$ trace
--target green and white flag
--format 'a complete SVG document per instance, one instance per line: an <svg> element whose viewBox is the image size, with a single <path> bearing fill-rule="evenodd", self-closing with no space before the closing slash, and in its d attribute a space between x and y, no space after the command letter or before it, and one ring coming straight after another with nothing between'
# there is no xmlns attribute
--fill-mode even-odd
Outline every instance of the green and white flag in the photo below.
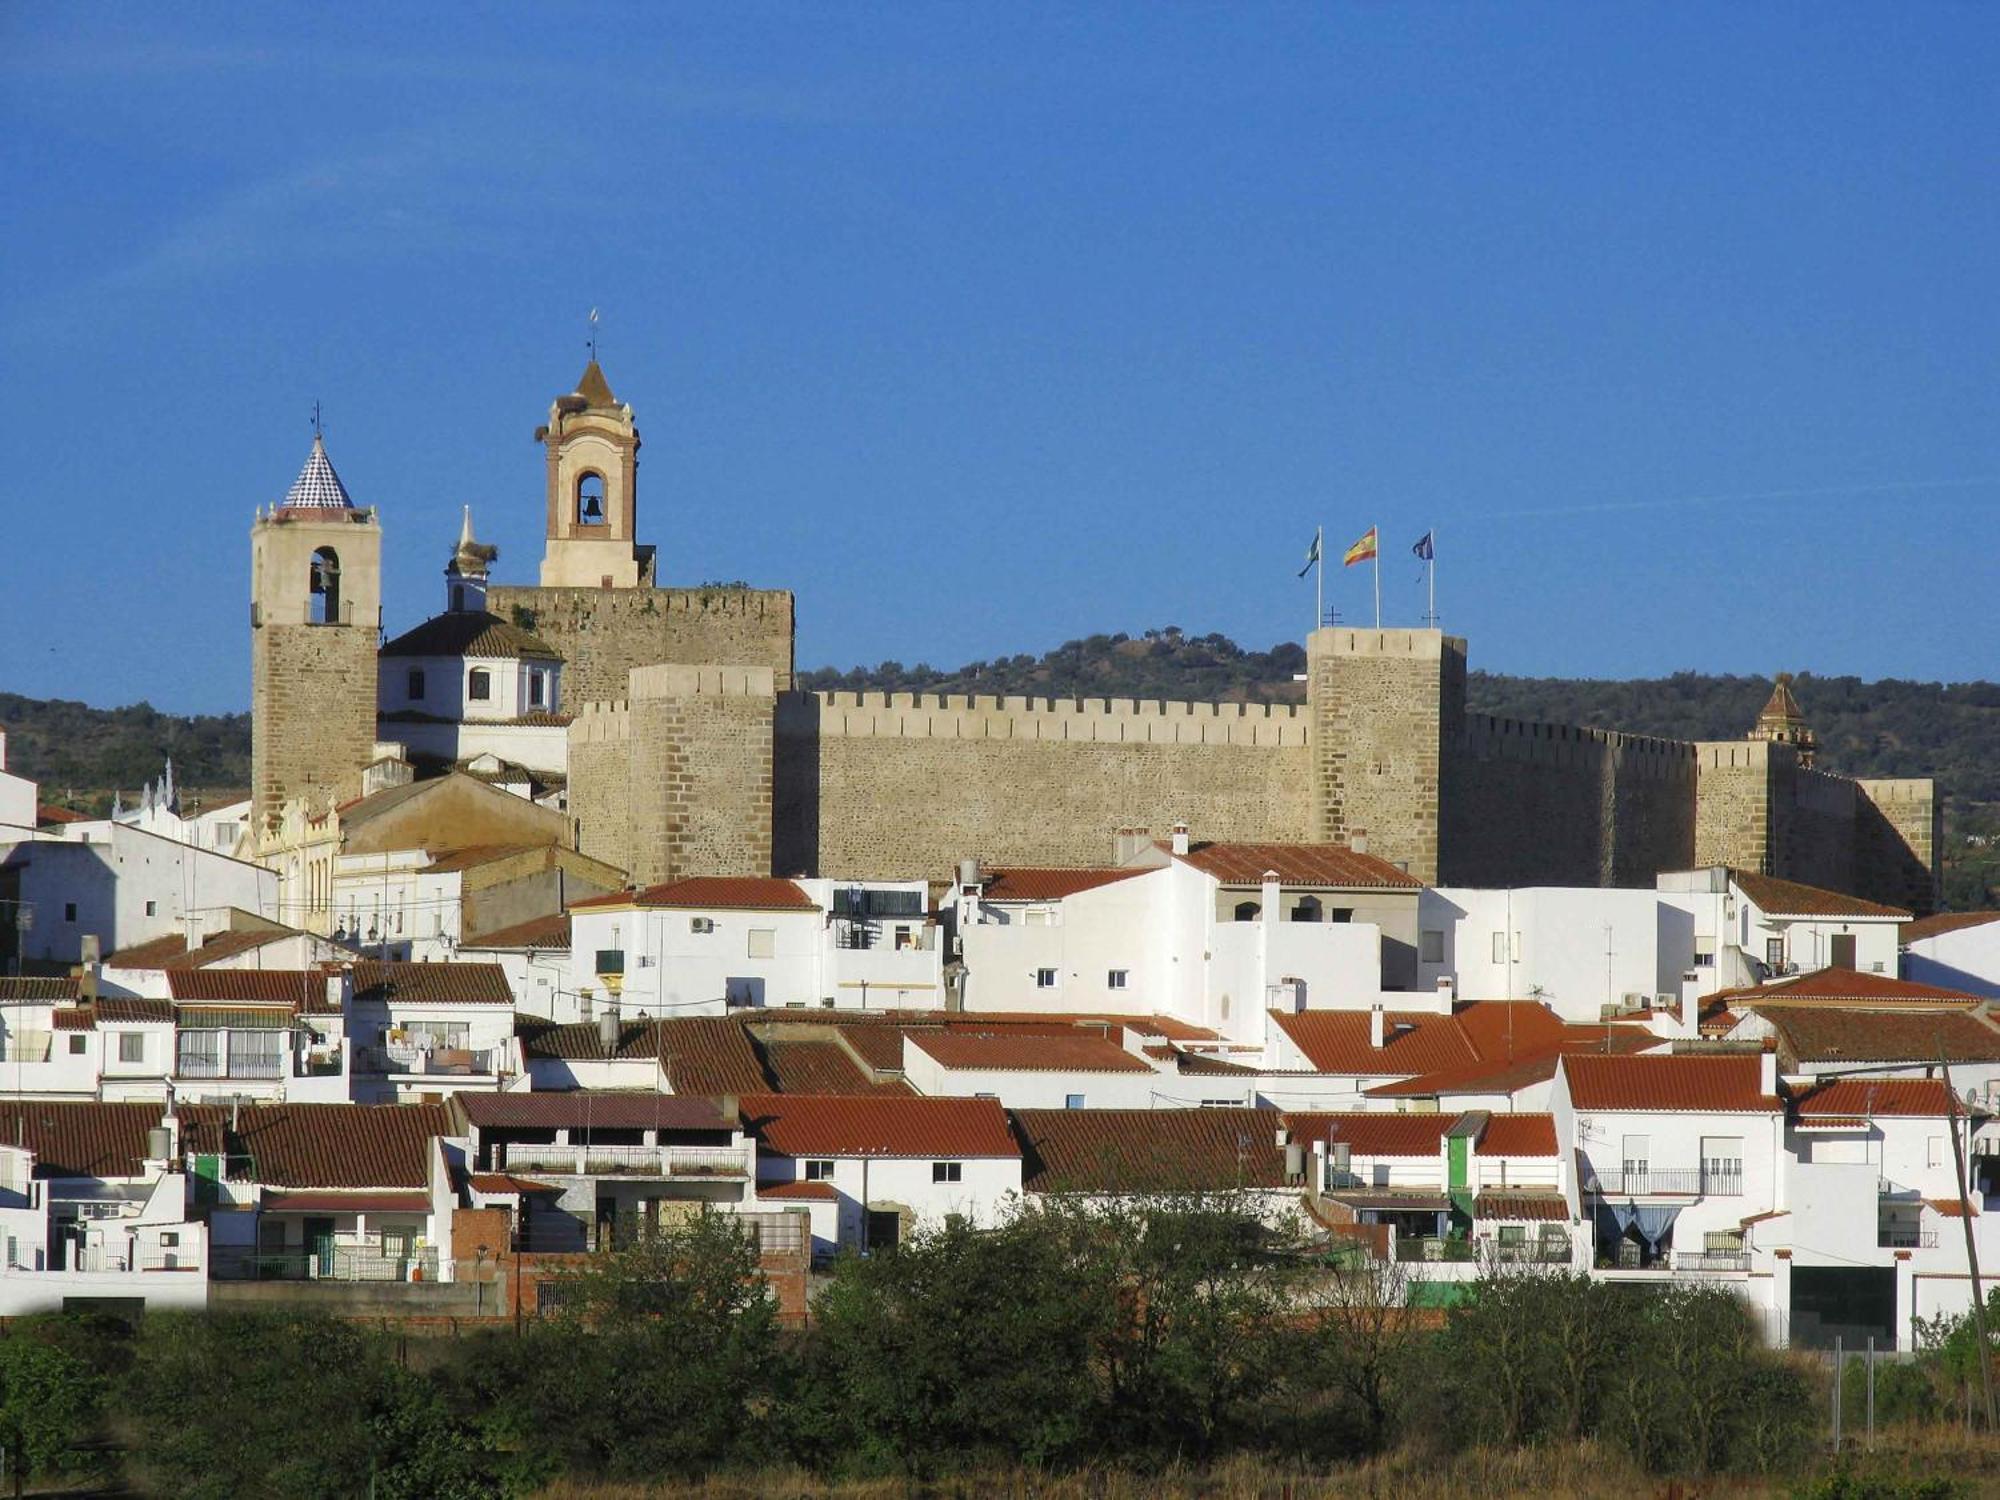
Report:
<svg viewBox="0 0 2000 1500"><path fill-rule="evenodd" d="M1321 562L1322 555L1321 544L1322 540L1321 529L1316 528L1315 536L1309 547L1304 566L1297 575L1302 578L1317 564Z"/></svg>

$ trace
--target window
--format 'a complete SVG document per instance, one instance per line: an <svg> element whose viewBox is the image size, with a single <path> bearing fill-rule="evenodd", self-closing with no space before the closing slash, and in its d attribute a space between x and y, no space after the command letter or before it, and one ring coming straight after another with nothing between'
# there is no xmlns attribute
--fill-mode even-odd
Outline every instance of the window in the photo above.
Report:
<svg viewBox="0 0 2000 1500"><path fill-rule="evenodd" d="M1038 989L1050 989L1057 987L1057 969L1049 967L1035 969L1035 984Z"/></svg>
<svg viewBox="0 0 2000 1500"><path fill-rule="evenodd" d="M1694 955L1694 963L1697 968L1713 968L1715 961L1715 954L1712 948L1707 949L1697 948Z"/></svg>
<svg viewBox="0 0 2000 1500"><path fill-rule="evenodd" d="M1427 964L1442 964L1444 960L1444 935L1442 930L1427 929L1420 932L1420 961Z"/></svg>
<svg viewBox="0 0 2000 1500"><path fill-rule="evenodd" d="M1327 920L1332 923L1343 924L1350 923L1353 918L1353 909L1337 907L1329 910Z"/></svg>
<svg viewBox="0 0 2000 1500"><path fill-rule="evenodd" d="M1111 969L1107 975L1107 988L1114 990L1123 990L1127 988L1128 984L1129 971L1122 969Z"/></svg>
<svg viewBox="0 0 2000 1500"><path fill-rule="evenodd" d="M286 1033L275 1030L234 1030L229 1033L228 1073L230 1077L265 1079L282 1077L282 1044Z"/></svg>
<svg viewBox="0 0 2000 1500"><path fill-rule="evenodd" d="M1504 964L1507 960L1506 937L1504 932L1497 931L1492 934L1491 941L1491 961L1496 964Z"/></svg>
<svg viewBox="0 0 2000 1500"><path fill-rule="evenodd" d="M1628 1178L1644 1178L1649 1172L1650 1143L1648 1135L1626 1135L1622 1137L1621 1156L1622 1173Z"/></svg>
<svg viewBox="0 0 2000 1500"><path fill-rule="evenodd" d="M1782 968L1785 962L1785 946L1783 938L1770 938L1766 940L1766 952L1765 959L1767 968L1775 971Z"/></svg>
<svg viewBox="0 0 2000 1500"><path fill-rule="evenodd" d="M80 1056L86 1054L87 1038L81 1034L72 1034L68 1039L68 1053L73 1056Z"/></svg>
<svg viewBox="0 0 2000 1500"><path fill-rule="evenodd" d="M545 698L545 674L539 671L532 671L529 675L529 704L534 707L543 707Z"/></svg>
<svg viewBox="0 0 2000 1500"><path fill-rule="evenodd" d="M1705 1192L1731 1192L1739 1190L1742 1176L1742 1137L1713 1137L1703 1136L1701 1140L1701 1156L1703 1168L1703 1186Z"/></svg>
<svg viewBox="0 0 2000 1500"><path fill-rule="evenodd" d="M912 949L916 946L912 929L906 926L899 926L894 929L894 947L896 951L904 951Z"/></svg>
<svg viewBox="0 0 2000 1500"><path fill-rule="evenodd" d="M1316 923L1322 919L1322 904L1316 896L1304 895L1297 900L1290 912L1290 921Z"/></svg>
<svg viewBox="0 0 2000 1500"><path fill-rule="evenodd" d="M64 923L74 923L77 919L77 907L75 902L69 902L64 904Z"/></svg>
<svg viewBox="0 0 2000 1500"><path fill-rule="evenodd" d="M577 523L581 525L604 525L607 519L604 505L605 485L602 476L592 472L586 472L579 478L577 486Z"/></svg>
<svg viewBox="0 0 2000 1500"><path fill-rule="evenodd" d="M484 668L475 668L470 670L468 677L468 698L477 701L490 701L491 693L490 672Z"/></svg>
<svg viewBox="0 0 2000 1500"><path fill-rule="evenodd" d="M1704 1235L1704 1252L1710 1254L1732 1254L1741 1253L1743 1246L1742 1233L1740 1229L1706 1231Z"/></svg>
<svg viewBox="0 0 2000 1500"><path fill-rule="evenodd" d="M1082 1094L1067 1094L1065 1098L1065 1109L1078 1110L1086 1108L1086 1096Z"/></svg>
<svg viewBox="0 0 2000 1500"><path fill-rule="evenodd" d="M1927 1142L1927 1166L1934 1168L1941 1167L1945 1164L1947 1153L1947 1142L1944 1136L1929 1136Z"/></svg>
<svg viewBox="0 0 2000 1500"><path fill-rule="evenodd" d="M128 1031L119 1033L119 1044L118 1055L120 1063L139 1064L144 1062L144 1034L136 1031Z"/></svg>
<svg viewBox="0 0 2000 1500"><path fill-rule="evenodd" d="M1524 1225L1501 1225L1497 1232L1498 1243L1503 1247L1523 1247L1526 1241L1526 1230Z"/></svg>
<svg viewBox="0 0 2000 1500"><path fill-rule="evenodd" d="M962 1179L962 1163L957 1161L941 1161L933 1163L933 1182L938 1184L949 1183L959 1183Z"/></svg>
<svg viewBox="0 0 2000 1500"><path fill-rule="evenodd" d="M177 1036L178 1049L177 1071L181 1076L195 1078L215 1078L221 1076L221 1033L212 1030L202 1031L180 1031Z"/></svg>
<svg viewBox="0 0 2000 1500"><path fill-rule="evenodd" d="M1831 934L1830 941L1830 960L1833 967L1851 969L1856 968L1856 938L1852 933Z"/></svg>
<svg viewBox="0 0 2000 1500"><path fill-rule="evenodd" d="M406 697L413 702L423 701L425 695L426 684L424 669L414 668L407 671L406 682Z"/></svg>
<svg viewBox="0 0 2000 1500"><path fill-rule="evenodd" d="M1258 902L1251 901L1239 902L1234 908L1233 920L1240 922L1252 922L1258 920L1260 913L1260 906Z"/></svg>
<svg viewBox="0 0 2000 1500"><path fill-rule="evenodd" d="M157 916L157 902L154 900L149 900L144 903L144 914L149 917Z"/></svg>
<svg viewBox="0 0 2000 1500"><path fill-rule="evenodd" d="M750 928L747 932L747 957L755 959L771 959L774 955L775 930L767 928Z"/></svg>
<svg viewBox="0 0 2000 1500"><path fill-rule="evenodd" d="M834 1170L834 1161L827 1159L813 1159L803 1162L804 1173L803 1180L810 1182L826 1181L832 1178Z"/></svg>

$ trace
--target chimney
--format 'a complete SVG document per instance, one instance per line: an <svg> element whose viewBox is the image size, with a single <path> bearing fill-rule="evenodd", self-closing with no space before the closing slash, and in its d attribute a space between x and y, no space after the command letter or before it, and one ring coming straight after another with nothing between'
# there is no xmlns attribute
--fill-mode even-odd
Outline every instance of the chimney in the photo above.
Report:
<svg viewBox="0 0 2000 1500"><path fill-rule="evenodd" d="M1113 853L1113 863L1119 865L1126 865L1145 851L1151 842L1149 830L1143 827L1124 826L1117 829L1114 836Z"/></svg>
<svg viewBox="0 0 2000 1500"><path fill-rule="evenodd" d="M1386 1018L1384 1008L1379 1002L1370 1008L1370 1047L1379 1051L1385 1044Z"/></svg>
<svg viewBox="0 0 2000 1500"><path fill-rule="evenodd" d="M719 1113L724 1123L733 1131L740 1127L740 1101L736 1094L723 1094L719 1101Z"/></svg>
<svg viewBox="0 0 2000 1500"><path fill-rule="evenodd" d="M606 1059L613 1057L617 1051L621 1030L618 1013L615 1006L607 1006L597 1015L597 1029L601 1050Z"/></svg>
<svg viewBox="0 0 2000 1500"><path fill-rule="evenodd" d="M183 916L182 922L186 951L192 952L201 947L203 919L200 913L195 911L186 911Z"/></svg>
<svg viewBox="0 0 2000 1500"><path fill-rule="evenodd" d="M1171 834L1171 848L1173 854L1183 856L1189 854L1190 844L1190 829L1187 821L1179 820L1172 825Z"/></svg>
<svg viewBox="0 0 2000 1500"><path fill-rule="evenodd" d="M1777 1094L1777 1059L1774 1041L1767 1041L1759 1056L1760 1068L1760 1092L1763 1096L1772 1097Z"/></svg>
<svg viewBox="0 0 2000 1500"><path fill-rule="evenodd" d="M354 965L350 962L327 966L325 973L326 999L328 1006L344 1015L351 1013L354 981Z"/></svg>
<svg viewBox="0 0 2000 1500"><path fill-rule="evenodd" d="M1368 837L1366 828L1357 828L1351 831L1349 838L1349 846L1352 852L1365 855L1368 851Z"/></svg>
<svg viewBox="0 0 2000 1500"><path fill-rule="evenodd" d="M101 942L97 934L84 934L81 939L79 979L79 1000L85 1004L93 1004L98 997L101 960Z"/></svg>
<svg viewBox="0 0 2000 1500"><path fill-rule="evenodd" d="M965 858L958 861L958 881L961 887L978 886L981 882L980 864L977 858Z"/></svg>

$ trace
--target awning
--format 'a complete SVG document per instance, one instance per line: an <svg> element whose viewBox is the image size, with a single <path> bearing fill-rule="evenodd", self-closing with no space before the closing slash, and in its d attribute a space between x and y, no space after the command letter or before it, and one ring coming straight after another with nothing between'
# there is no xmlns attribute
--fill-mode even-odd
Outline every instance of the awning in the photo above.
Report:
<svg viewBox="0 0 2000 1500"><path fill-rule="evenodd" d="M559 1185L505 1173L472 1173L468 1180L473 1190L485 1196L525 1196L545 1194L559 1195L565 1190Z"/></svg>
<svg viewBox="0 0 2000 1500"><path fill-rule="evenodd" d="M290 1030L294 1024L293 1011L284 1008L256 1007L231 1008L183 1006L179 1010L177 1023L182 1029Z"/></svg>
<svg viewBox="0 0 2000 1500"><path fill-rule="evenodd" d="M369 1190L310 1190L290 1191L266 1189L261 1198L261 1208L266 1212L301 1212L324 1213L357 1212L391 1212L428 1213L432 1205L430 1195L423 1191Z"/></svg>
<svg viewBox="0 0 2000 1500"><path fill-rule="evenodd" d="M1566 1201L1562 1196L1551 1194L1509 1194L1481 1193L1477 1199L1474 1208L1474 1216L1481 1220L1510 1221L1567 1221L1570 1216Z"/></svg>

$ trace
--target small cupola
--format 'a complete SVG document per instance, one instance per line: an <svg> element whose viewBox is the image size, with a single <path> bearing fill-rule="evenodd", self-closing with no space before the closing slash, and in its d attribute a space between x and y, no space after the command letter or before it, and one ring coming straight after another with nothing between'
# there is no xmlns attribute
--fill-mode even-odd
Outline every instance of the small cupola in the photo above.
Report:
<svg viewBox="0 0 2000 1500"><path fill-rule="evenodd" d="M454 613L480 613L485 611L491 563L497 559L498 547L475 541L469 506L464 507L461 534L452 558L445 571L447 586L447 611Z"/></svg>

